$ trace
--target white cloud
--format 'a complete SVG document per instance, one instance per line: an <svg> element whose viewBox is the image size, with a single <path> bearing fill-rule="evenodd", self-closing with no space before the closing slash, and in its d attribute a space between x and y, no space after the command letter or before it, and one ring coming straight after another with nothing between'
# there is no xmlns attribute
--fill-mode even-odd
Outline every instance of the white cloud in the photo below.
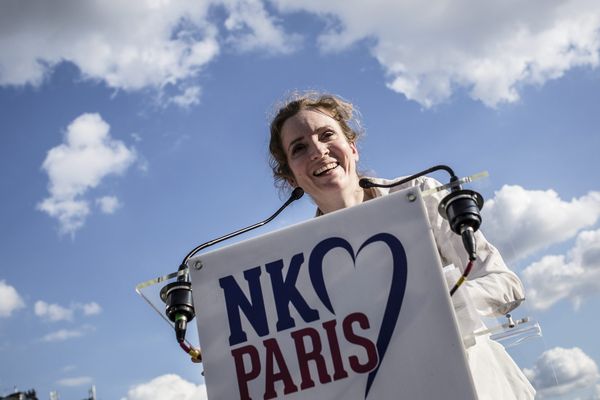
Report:
<svg viewBox="0 0 600 400"><path fill-rule="evenodd" d="M62 386L71 387L84 386L84 385L88 386L92 384L93 383L93 379L91 377L87 376L81 376L83 377L79 377L65 378L58 381L57 382L58 384Z"/></svg>
<svg viewBox="0 0 600 400"><path fill-rule="evenodd" d="M72 321L76 310L80 310L86 316L98 315L102 310L101 306L95 302L85 303L86 304L77 303L73 304L68 307L64 307L57 304L50 304L40 300L35 303L34 309L35 315L53 322L60 321Z"/></svg>
<svg viewBox="0 0 600 400"><path fill-rule="evenodd" d="M0 317L10 317L12 313L26 306L21 297L15 288L7 284L4 280L0 280Z"/></svg>
<svg viewBox="0 0 600 400"><path fill-rule="evenodd" d="M170 99L170 103L173 103L183 108L188 108L194 105L199 104L200 100L201 88L198 86L192 86L185 89L182 94L174 96Z"/></svg>
<svg viewBox="0 0 600 400"><path fill-rule="evenodd" d="M519 99L518 88L527 84L540 85L548 80L558 78L570 69L579 66L597 67L599 63L598 51L600 47L600 3L596 1L578 0L531 2L514 0L486 2L434 0L426 2L382 0L368 2L335 0L325 1L310 0L299 2L292 0L271 0L283 12L304 11L317 14L326 20L328 28L318 39L324 51L340 51L357 42L365 39L373 54L388 73L388 87L427 107L444 102L457 87L466 88L472 97L492 107L503 102L513 102Z"/></svg>
<svg viewBox="0 0 600 400"><path fill-rule="evenodd" d="M524 369L524 373L532 383L538 392L538 396L542 398L567 394L572 391L593 385L600 377L598 367L594 361L580 349L576 347L569 349L557 347L546 351L536 360L535 366L531 369Z"/></svg>
<svg viewBox="0 0 600 400"><path fill-rule="evenodd" d="M260 51L283 54L295 51L302 43L301 35L287 33L279 17L283 14L301 12L316 15L325 20L325 29L317 39L323 51L342 51L362 40L385 70L390 88L427 107L446 101L458 87L467 89L472 97L492 106L519 100L519 89L525 85L541 85L549 80L558 78L574 67L597 67L599 63L600 35L600 3L588 0L554 0L535 2L512 0L480 3L467 0L435 0L427 2L380 0L373 2L332 0L328 1L306 0L301 2L290 0L166 0L81 2L55 1L50 9L44 0L4 0L0 8L0 85L40 84L56 65L65 61L75 64L85 78L102 81L112 88L130 90L153 88L161 94L176 91L166 104L197 105L199 93L197 79L201 70L219 55L222 44L240 51ZM225 16L223 27L210 17L213 7L223 8ZM281 14L271 11L274 6Z"/></svg>
<svg viewBox="0 0 600 400"><path fill-rule="evenodd" d="M128 390L127 397L120 400L206 400L207 398L205 385L196 385L185 380L174 374L167 374L155 378L148 382L137 385Z"/></svg>
<svg viewBox="0 0 600 400"><path fill-rule="evenodd" d="M43 301L37 301L34 306L35 315L53 322L58 321L67 320L69 321L73 319L73 310L68 308L63 307L57 304L49 304Z"/></svg>
<svg viewBox="0 0 600 400"><path fill-rule="evenodd" d="M54 1L50 8L45 0L4 0L0 5L0 85L40 85L58 63L69 62L77 66L84 78L103 82L109 87L129 91L150 88L156 90L159 99L166 99L166 103L187 106L197 104L200 91L196 82L200 72L220 53L219 27L209 17L211 7L220 7L225 10L227 17L224 26L225 42L240 50L265 50L270 53L286 53L295 48L296 37L287 35L273 16L268 14L261 0L153 0L127 1L111 0L73 3L65 0ZM165 93L173 95L171 99Z"/></svg>
<svg viewBox="0 0 600 400"><path fill-rule="evenodd" d="M67 199L60 200L51 197L38 204L38 209L45 212L51 216L57 218L59 222L61 235L68 233L73 234L84 225L85 220L90 212L87 201Z"/></svg>
<svg viewBox="0 0 600 400"><path fill-rule="evenodd" d="M600 384L596 384L594 388L593 394L592 396L592 400L600 400Z"/></svg>
<svg viewBox="0 0 600 400"><path fill-rule="evenodd" d="M0 85L40 84L54 66L64 61L75 63L85 78L104 81L109 87L128 90L136 90L148 87L159 89L194 78L204 65L211 61L219 52L214 29L205 18L210 1L162 1L152 0L129 2L114 0L74 3L64 0L54 2L50 8L44 0L22 2L18 0L3 1L0 20Z"/></svg>
<svg viewBox="0 0 600 400"><path fill-rule="evenodd" d="M42 167L47 173L49 177L49 188L50 196L37 205L39 209L58 219L61 233L73 234L84 225L86 217L90 213L88 201L83 197L89 189L97 187L106 176L123 174L136 159L135 151L126 147L122 142L111 138L109 132L110 126L97 114L89 114L85 113L78 117L67 127L65 143L49 150Z"/></svg>
<svg viewBox="0 0 600 400"><path fill-rule="evenodd" d="M301 43L301 37L298 35L288 35L274 17L268 14L260 0L221 0L227 10L229 16L225 21L225 27L229 33L227 42L232 44L239 50L244 51L265 50L270 53L290 53L297 49Z"/></svg>
<svg viewBox="0 0 600 400"><path fill-rule="evenodd" d="M103 196L103 197L96 199L96 203L100 208L101 211L105 214L113 214L121 205L117 197L113 196Z"/></svg>
<svg viewBox="0 0 600 400"><path fill-rule="evenodd" d="M552 190L543 191L527 190L519 186L504 185L495 195L493 199L487 201L482 211L482 215L484 223L483 230L492 243L498 247L505 258L512 260L517 260L553 244L561 242L571 238L581 229L592 226L600 216L600 192L593 191L584 196L567 201L560 199L557 193Z"/></svg>
<svg viewBox="0 0 600 400"><path fill-rule="evenodd" d="M87 316L96 315L100 313L101 313L102 309L100 305L95 302L90 302L92 303L82 304L77 306L82 309L83 313Z"/></svg>
<svg viewBox="0 0 600 400"><path fill-rule="evenodd" d="M557 302L563 299L569 299L576 309L587 296L600 294L600 229L595 231L584 231L579 234L573 248L565 255L551 255L545 256L540 260L531 264L523 270L522 276L527 288L528 299L532 307L543 310L547 309Z"/></svg>
<svg viewBox="0 0 600 400"><path fill-rule="evenodd" d="M60 330L53 332L43 336L42 341L47 342L52 342L63 341L74 338L80 337L84 335L84 331L79 330L60 329Z"/></svg>

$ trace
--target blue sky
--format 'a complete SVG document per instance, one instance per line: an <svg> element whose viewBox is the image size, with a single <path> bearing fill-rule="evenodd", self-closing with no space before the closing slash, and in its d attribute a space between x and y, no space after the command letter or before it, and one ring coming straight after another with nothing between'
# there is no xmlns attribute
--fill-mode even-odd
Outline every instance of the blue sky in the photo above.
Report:
<svg viewBox="0 0 600 400"><path fill-rule="evenodd" d="M0 185L0 395L34 387L44 400L53 389L65 399L83 397L94 383L100 399L202 398L203 382L199 369L179 350L169 329L132 290L138 282L175 270L182 257L197 244L264 218L281 205L267 162L268 116L274 104L292 90L316 89L337 93L358 106L367 135L359 145L362 170L385 178L409 174L439 163L449 164L462 176L488 169L490 178L476 185L486 199L483 230L525 282L529 301L516 314L540 320L545 338L517 347L512 354L538 388L541 398L600 399L598 321L600 283L600 189L599 185L600 113L600 6L581 0L539 2L434 2L426 7L410 2L379 1L376 5L331 1L325 4L271 0L96 2L5 1L0 3ZM314 206L307 197L285 211L270 229L312 217ZM144 389L153 389L155 397L144 395Z"/></svg>

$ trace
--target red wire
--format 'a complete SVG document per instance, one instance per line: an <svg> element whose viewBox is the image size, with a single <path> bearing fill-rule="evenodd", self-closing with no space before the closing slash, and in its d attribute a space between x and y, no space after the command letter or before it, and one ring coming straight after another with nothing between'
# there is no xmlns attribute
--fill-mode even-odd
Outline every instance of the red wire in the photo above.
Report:
<svg viewBox="0 0 600 400"><path fill-rule="evenodd" d="M469 274L471 270L473 265L473 261L471 260L470 260L467 265L463 274L463 276L466 280L468 274Z"/></svg>
<svg viewBox="0 0 600 400"><path fill-rule="evenodd" d="M188 355L191 350L191 348L184 342L186 341L183 341L179 342L180 347L187 353L188 353Z"/></svg>
<svg viewBox="0 0 600 400"><path fill-rule="evenodd" d="M451 296L455 293L459 286L461 286L467 278L472 268L473 264L473 260L469 260L469 261L462 275L450 291L450 296Z"/></svg>

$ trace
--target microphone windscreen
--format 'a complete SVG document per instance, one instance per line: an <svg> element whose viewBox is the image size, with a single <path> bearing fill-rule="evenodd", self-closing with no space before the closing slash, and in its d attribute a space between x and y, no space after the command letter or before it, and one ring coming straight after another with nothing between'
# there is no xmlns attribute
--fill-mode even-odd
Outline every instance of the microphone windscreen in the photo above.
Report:
<svg viewBox="0 0 600 400"><path fill-rule="evenodd" d="M304 194L304 190L300 187L296 187L293 191L291 195L291 197L293 200L297 200L301 198Z"/></svg>
<svg viewBox="0 0 600 400"><path fill-rule="evenodd" d="M367 178L363 178L359 180L359 186L364 189L367 189L373 187L373 183L369 180Z"/></svg>

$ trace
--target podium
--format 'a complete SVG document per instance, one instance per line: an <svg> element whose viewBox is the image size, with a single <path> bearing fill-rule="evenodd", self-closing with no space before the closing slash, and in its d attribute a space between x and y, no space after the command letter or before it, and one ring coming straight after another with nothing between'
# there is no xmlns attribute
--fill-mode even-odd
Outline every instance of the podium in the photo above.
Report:
<svg viewBox="0 0 600 400"><path fill-rule="evenodd" d="M280 230L196 256L188 261L209 399L377 399L445 399L468 400L477 398L433 237L419 188L410 188Z"/></svg>

